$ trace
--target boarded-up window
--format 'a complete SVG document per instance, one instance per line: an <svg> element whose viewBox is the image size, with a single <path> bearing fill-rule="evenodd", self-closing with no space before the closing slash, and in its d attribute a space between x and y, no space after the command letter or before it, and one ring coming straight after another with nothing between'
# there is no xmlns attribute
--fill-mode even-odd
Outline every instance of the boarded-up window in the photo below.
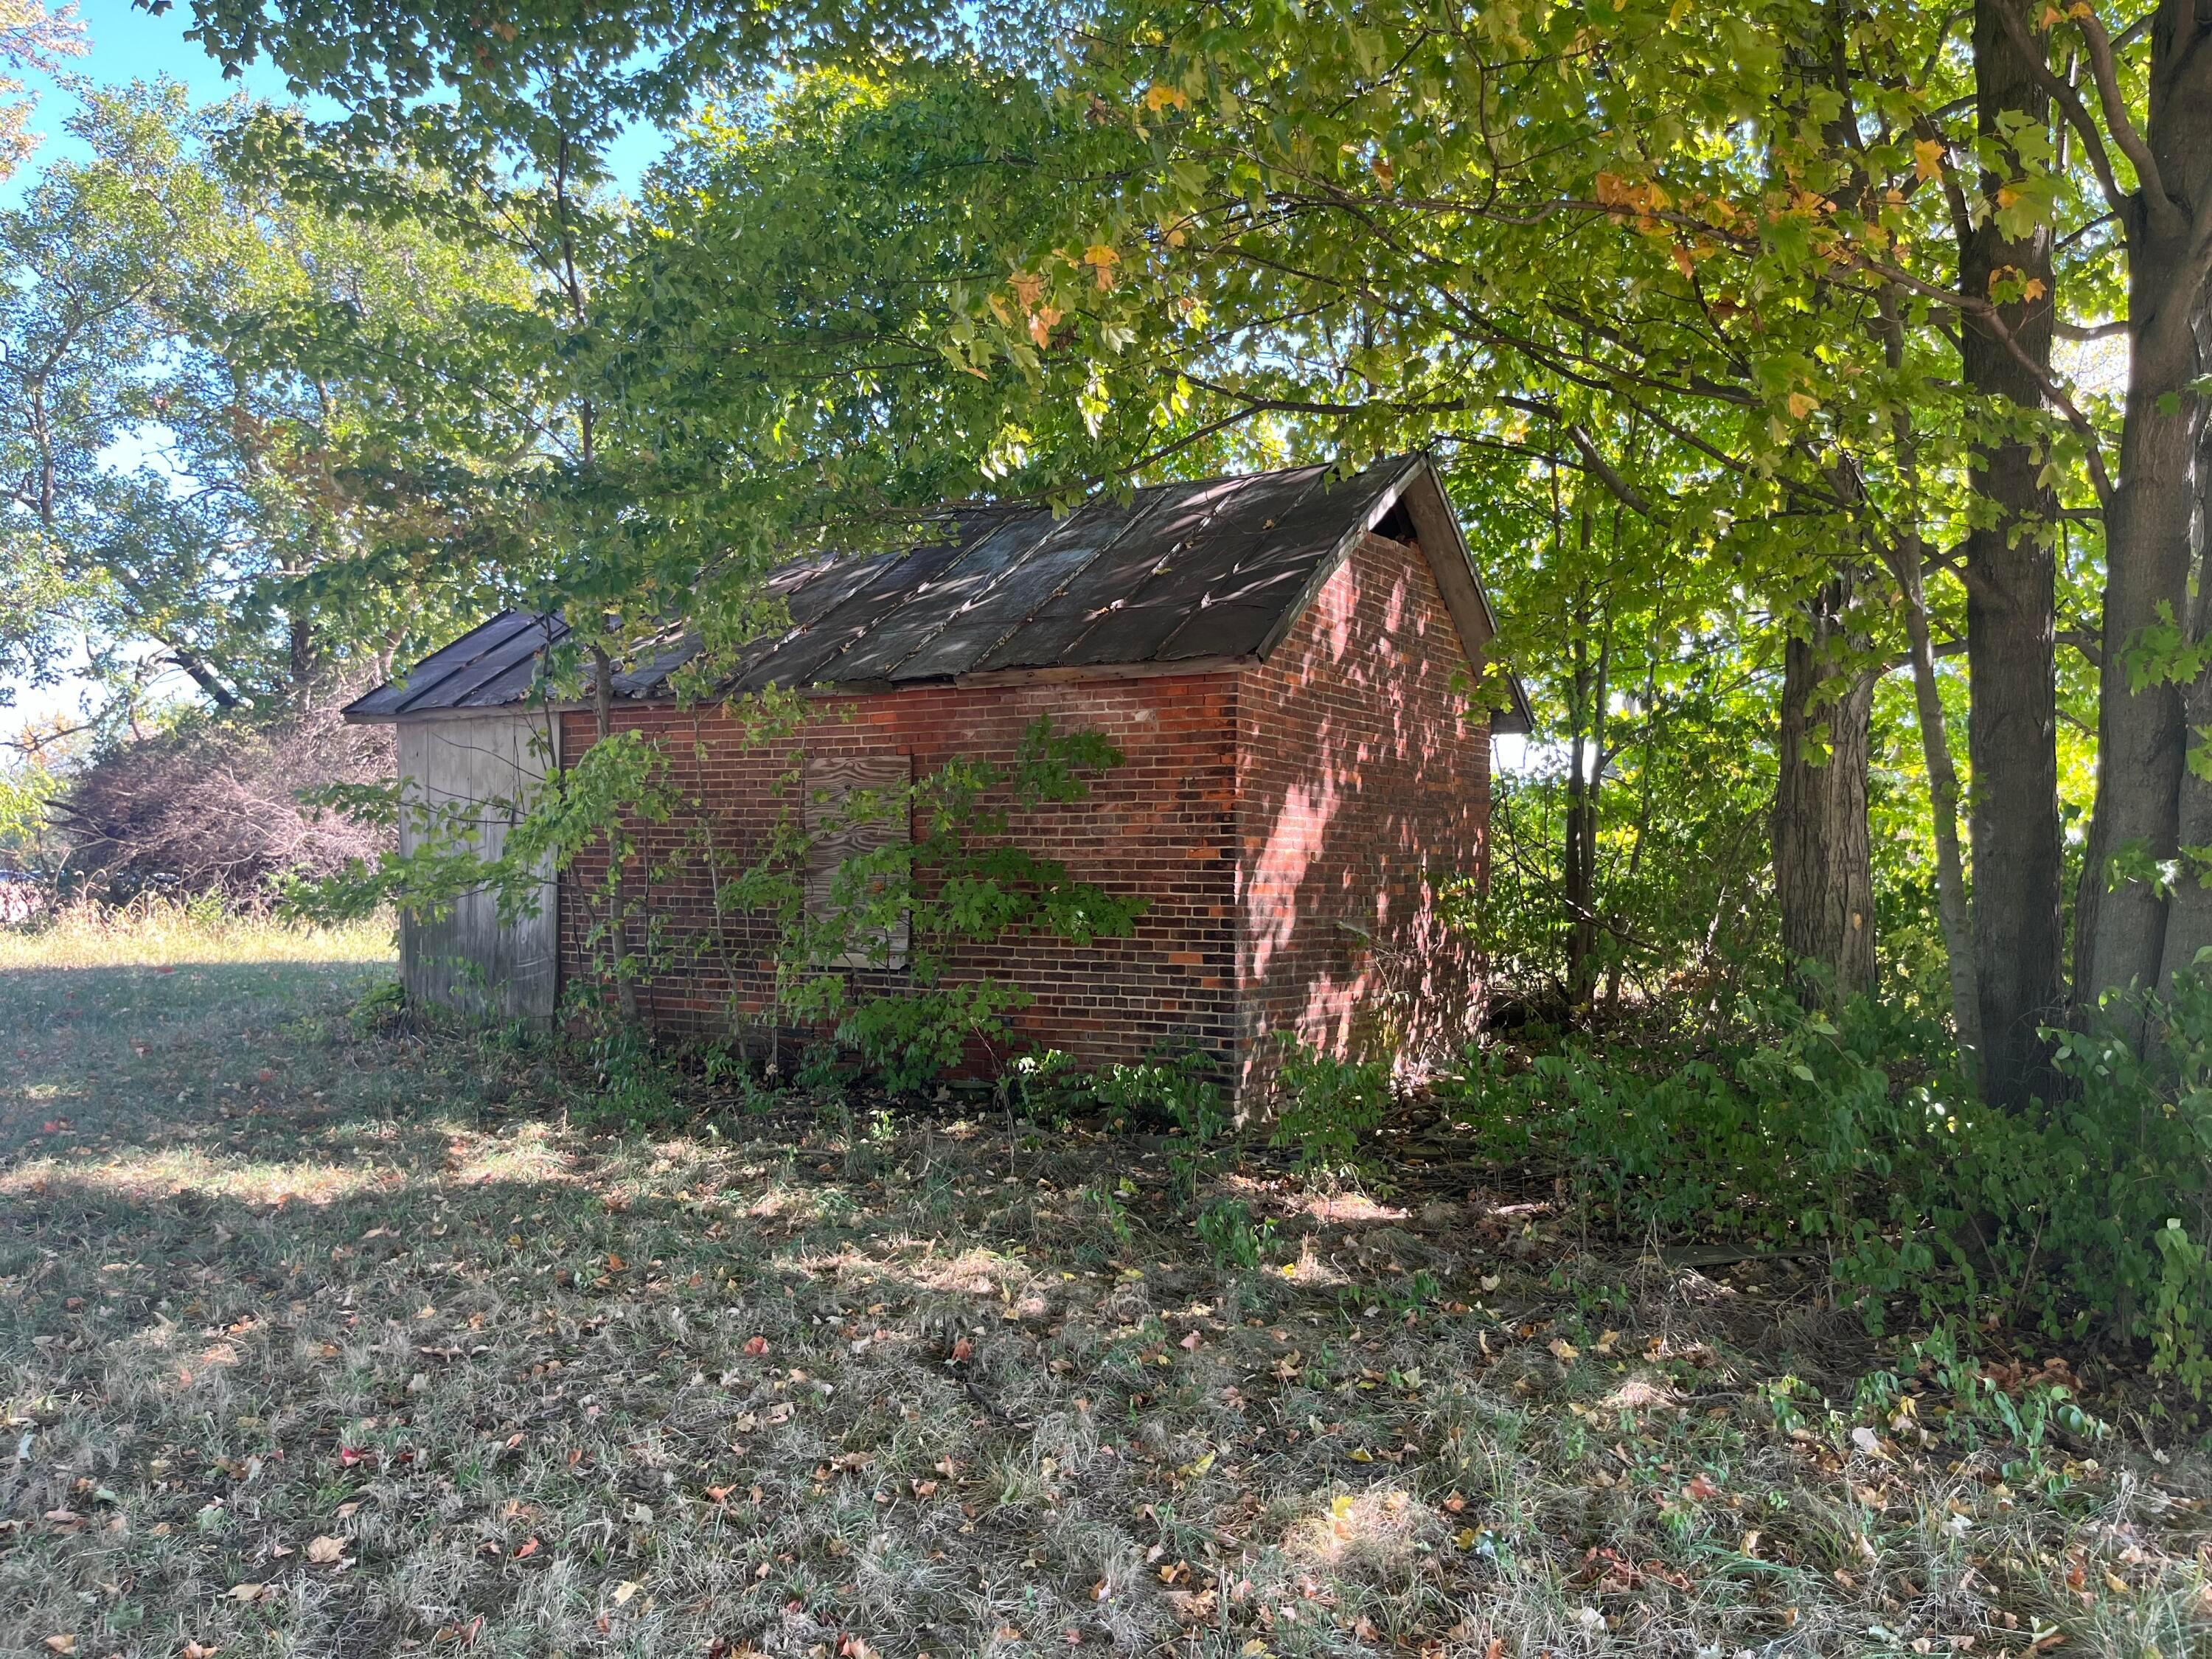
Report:
<svg viewBox="0 0 2212 1659"><path fill-rule="evenodd" d="M834 911L833 885L842 863L857 855L907 842L911 833L906 795L911 779L911 757L902 753L807 757L805 763L805 825L811 842L805 883L807 912L811 920L828 920ZM902 908L893 921L870 937L851 941L855 947L830 958L832 966L904 968L910 945L910 917Z"/></svg>

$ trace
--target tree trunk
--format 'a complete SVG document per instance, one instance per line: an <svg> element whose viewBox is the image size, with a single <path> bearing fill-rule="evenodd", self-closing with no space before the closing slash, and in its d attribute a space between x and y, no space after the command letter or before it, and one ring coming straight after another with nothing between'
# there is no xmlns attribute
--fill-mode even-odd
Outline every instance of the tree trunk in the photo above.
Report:
<svg viewBox="0 0 2212 1659"><path fill-rule="evenodd" d="M626 852L618 836L611 830L608 832L610 914L609 925L611 957L622 1018L626 1024L635 1025L639 1016L638 1000L629 951L627 896L624 872ZM611 734L612 676L611 658L603 647L595 644L591 648L594 671L595 739L605 742Z"/></svg>
<svg viewBox="0 0 2212 1659"><path fill-rule="evenodd" d="M1820 965L1830 984L1818 994L1841 999L1871 988L1875 975L1875 931L1867 797L1874 675L1850 665L1845 620L1853 579L1847 574L1829 582L1805 609L1806 635L1791 635L1785 649L1772 839L1784 953L1793 975L1807 960ZM1800 992L1812 997L1816 988L1805 980Z"/></svg>
<svg viewBox="0 0 2212 1659"><path fill-rule="evenodd" d="M2028 435L2002 432L1979 444L1970 477L1983 508L1967 538L1966 568L1973 867L1972 919L1984 1097L2008 1107L2047 1087L2050 1056L2039 1033L2063 1005L2063 847L2057 808L2055 565L2056 496L2042 478L2044 462ZM1960 293L1972 301L1988 301L1996 283L2039 284L2033 297L2000 307L2000 318L2012 343L1978 317L1966 317L1961 341L1962 371L1971 390L2034 413L2044 410L2053 316L2051 231L2045 226L2014 239L1990 216L1966 234L1960 250ZM1985 140L2003 140L2003 117L2025 117L2033 128L2048 126L2050 106L2032 60L2017 46L1996 9L2019 0L1978 0L1974 21L1978 131ZM1982 188L1991 198L2009 179L1985 170Z"/></svg>
<svg viewBox="0 0 2212 1659"><path fill-rule="evenodd" d="M2151 672L2128 656L2144 629L2181 623L2201 651L2212 620L2201 575L2195 616L2187 612L2191 563L2203 551L2208 453L2205 403L2190 387L2205 368L2205 269L2199 235L2212 185L2212 33L2203 8L2166 2L2154 16L2145 141L2156 167L2157 192L2140 188L2129 205L2130 374L2117 486L2108 509L2098 799L2078 909L2076 1000L2087 1004L2131 983L2158 990L2212 943L2212 896L2203 887L2206 867L2184 850L2212 842L2212 784L2197 775L2188 757L2192 736L2212 720L2212 690L2205 677ZM2141 854L2178 860L2172 900L2126 869ZM2128 1036L2142 1041L2139 1012L2117 1005L2110 1012Z"/></svg>
<svg viewBox="0 0 2212 1659"><path fill-rule="evenodd" d="M2179 768L2176 857L2180 860L2168 906L2158 982L2161 989L2169 988L2174 976L2194 969L2199 953L2212 948L2212 785L2185 756ZM2200 571L2208 550L2212 550L2212 502L2205 499L2205 481L2212 480L2212 422L2201 422L2197 436L2196 507L2191 555ZM2212 672L2198 675L2183 693L2183 744L2212 743ZM2212 636L2212 584L2199 575L2191 637L2199 648ZM2200 332L2199 356L2204 356Z"/></svg>
<svg viewBox="0 0 2212 1659"><path fill-rule="evenodd" d="M1576 714L1566 793L1565 878L1567 924L1567 991L1571 1006L1579 1012L1589 1006L1595 994L1599 933L1595 870L1600 799L1606 756L1607 705L1609 696L1610 642L1608 625L1601 642L1593 675L1578 639L1575 684ZM1588 712L1586 739L1583 711Z"/></svg>
<svg viewBox="0 0 2212 1659"><path fill-rule="evenodd" d="M1924 550L1917 536L1899 550L1893 569L1903 599L1920 734L1936 848L1938 914L1944 940L1954 1024L1961 1072L1971 1079L1978 1075L1982 1047L1976 957L1958 821L1960 791L1946 726L1929 627L1922 569Z"/></svg>

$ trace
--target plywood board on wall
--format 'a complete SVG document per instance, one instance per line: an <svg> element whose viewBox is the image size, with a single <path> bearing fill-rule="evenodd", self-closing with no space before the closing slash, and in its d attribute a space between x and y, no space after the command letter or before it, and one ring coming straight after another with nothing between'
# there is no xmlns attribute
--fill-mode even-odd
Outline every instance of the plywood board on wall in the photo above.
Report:
<svg viewBox="0 0 2212 1659"><path fill-rule="evenodd" d="M486 858L496 857L555 760L556 728L544 715L522 712L400 722L397 756L410 810L403 814L399 850L407 854L434 837L448 836ZM410 1003L441 1005L506 1018L550 1019L557 994L557 905L550 864L542 870L532 907L503 919L496 894L484 890L462 894L442 916L401 915L402 980ZM429 823L413 808L431 808Z"/></svg>

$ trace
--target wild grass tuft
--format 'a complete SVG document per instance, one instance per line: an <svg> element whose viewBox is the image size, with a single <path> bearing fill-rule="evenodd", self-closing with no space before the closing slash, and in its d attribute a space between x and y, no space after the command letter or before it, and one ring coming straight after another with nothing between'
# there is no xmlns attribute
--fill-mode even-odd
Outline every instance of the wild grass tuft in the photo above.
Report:
<svg viewBox="0 0 2212 1659"><path fill-rule="evenodd" d="M328 962L368 963L394 959L393 927L388 917L320 927L290 922L269 913L238 909L216 902L183 902L143 895L123 906L110 907L87 901L71 902L28 926L0 929L0 971L214 963Z"/></svg>

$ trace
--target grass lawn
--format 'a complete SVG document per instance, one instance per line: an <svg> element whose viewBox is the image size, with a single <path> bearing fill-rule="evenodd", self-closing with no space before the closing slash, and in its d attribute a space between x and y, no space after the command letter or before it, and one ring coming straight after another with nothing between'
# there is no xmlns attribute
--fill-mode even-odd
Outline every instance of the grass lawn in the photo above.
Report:
<svg viewBox="0 0 2212 1659"><path fill-rule="evenodd" d="M1412 1110L1382 1180L1364 1194L1308 1192L1264 1155L1222 1164L1208 1180L1274 1223L1258 1272L1224 1271L1195 1237L1158 1142L939 1107L908 1115L712 1115L680 1139L594 1137L563 1127L575 1103L543 1053L485 1037L363 1030L349 1011L392 969L380 938L176 926L157 939L58 934L0 945L0 1651L33 1655L746 1654L1535 1654L2196 1653L2212 1640L2207 1463L2194 1449L2149 1450L2141 1425L2046 1422L2033 1388L1966 1403L1905 1344L1878 1348L1790 1263L1696 1270L1582 1245L1549 1209L1454 1161L1449 1130Z"/></svg>

